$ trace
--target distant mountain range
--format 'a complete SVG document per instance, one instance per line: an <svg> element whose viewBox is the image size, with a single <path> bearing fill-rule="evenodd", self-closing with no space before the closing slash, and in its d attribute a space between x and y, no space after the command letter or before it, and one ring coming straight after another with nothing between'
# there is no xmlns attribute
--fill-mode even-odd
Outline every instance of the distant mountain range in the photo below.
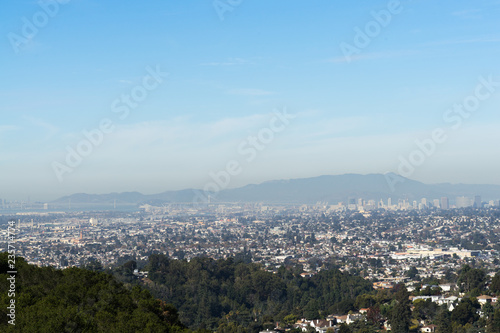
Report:
<svg viewBox="0 0 500 333"><path fill-rule="evenodd" d="M52 204L64 204L70 202L74 204L152 204L206 202L259 202L274 203L307 204L319 202L326 202L330 204L335 204L339 202L346 202L351 198L362 198L366 200L372 199L378 201L382 198L385 202L388 198L395 200L401 199L418 200L422 198L435 199L445 196L453 200L460 196L473 197L479 194L483 200L500 200L500 185L479 185L443 183L439 184L426 184L390 173L385 175L381 174L373 174L363 175L357 174L329 175L309 178L269 181L259 184L255 184L233 189L225 189L215 193L208 193L201 190L189 189L174 191L168 191L157 194L147 195L136 192L132 192L101 194L74 194L57 199Z"/></svg>

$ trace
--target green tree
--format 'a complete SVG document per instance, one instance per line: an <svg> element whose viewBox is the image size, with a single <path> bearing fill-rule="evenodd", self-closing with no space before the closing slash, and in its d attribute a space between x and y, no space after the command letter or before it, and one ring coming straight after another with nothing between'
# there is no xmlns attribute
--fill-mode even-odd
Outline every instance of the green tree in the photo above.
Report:
<svg viewBox="0 0 500 333"><path fill-rule="evenodd" d="M398 284L396 287L397 290L395 298L396 300L396 304L392 310L390 324L391 322L391 331L394 333L408 333L411 322L411 304L409 298L409 294L404 284Z"/></svg>
<svg viewBox="0 0 500 333"><path fill-rule="evenodd" d="M461 325L464 325L468 323L472 323L479 319L479 316L477 312L478 308L480 307L476 300L475 302L468 298L464 298L451 313L451 320Z"/></svg>
<svg viewBox="0 0 500 333"><path fill-rule="evenodd" d="M470 292L477 288L480 291L484 289L486 279L486 275L484 271L485 270L472 268L468 265L464 265L459 275L458 282L461 286L461 289L466 292Z"/></svg>
<svg viewBox="0 0 500 333"><path fill-rule="evenodd" d="M491 285L490 286L490 290L495 293L496 293L500 292L500 274L497 272L492 279Z"/></svg>
<svg viewBox="0 0 500 333"><path fill-rule="evenodd" d="M369 308L366 317L368 322L376 326L380 326L380 322L382 319L382 317L380 309L378 305Z"/></svg>
<svg viewBox="0 0 500 333"><path fill-rule="evenodd" d="M132 260L131 260L127 262L123 265L124 273L127 275L132 275L132 274L137 267L137 265L136 261Z"/></svg>
<svg viewBox="0 0 500 333"><path fill-rule="evenodd" d="M428 321L432 321L434 318L436 314L438 307L438 305L429 299L425 300L419 300L415 301L413 305L414 305L413 316L416 319L420 319Z"/></svg>
<svg viewBox="0 0 500 333"><path fill-rule="evenodd" d="M368 308L374 306L377 302L374 295L366 294L362 294L357 297L355 301L354 306L359 309L362 308Z"/></svg>
<svg viewBox="0 0 500 333"><path fill-rule="evenodd" d="M304 316L308 319L312 320L313 319L319 319L320 317L319 312L318 301L315 299L311 299L308 303L304 309Z"/></svg>
<svg viewBox="0 0 500 333"><path fill-rule="evenodd" d="M495 309L494 308L491 304L492 303L486 303L482 308L482 312L485 314L486 318L490 318L494 313Z"/></svg>
<svg viewBox="0 0 500 333"><path fill-rule="evenodd" d="M283 320L286 325L290 326L296 323L298 319L296 315L292 314L285 316L284 319L285 320Z"/></svg>
<svg viewBox="0 0 500 333"><path fill-rule="evenodd" d="M488 320L487 331L487 333L500 333L500 309L496 309L493 314Z"/></svg>
<svg viewBox="0 0 500 333"><path fill-rule="evenodd" d="M347 324L343 323L342 323L339 328L339 333L352 333L352 332Z"/></svg>
<svg viewBox="0 0 500 333"><path fill-rule="evenodd" d="M91 260L84 266L84 270L85 269L93 271L100 272L104 271L104 269L102 265L99 261L95 260Z"/></svg>
<svg viewBox="0 0 500 333"><path fill-rule="evenodd" d="M418 271L416 267L414 266L413 266L406 272L406 276L410 278L410 279L414 279L418 274Z"/></svg>
<svg viewBox="0 0 500 333"><path fill-rule="evenodd" d="M437 333L452 333L451 318L451 314L448 310L445 304L439 308L436 315L435 322L435 323L437 327L436 330Z"/></svg>

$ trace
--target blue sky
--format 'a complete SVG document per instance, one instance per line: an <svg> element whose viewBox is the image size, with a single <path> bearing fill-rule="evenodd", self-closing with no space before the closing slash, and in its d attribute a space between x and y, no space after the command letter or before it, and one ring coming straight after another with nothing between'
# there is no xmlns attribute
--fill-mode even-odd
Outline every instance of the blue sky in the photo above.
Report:
<svg viewBox="0 0 500 333"><path fill-rule="evenodd" d="M0 198L49 200L75 192L98 193L132 191L151 193L187 188L202 188L213 180L209 173L225 171L228 161L238 161L240 168L223 187L234 187L271 180L348 173L377 173L396 172L424 182L500 183L499 166L500 85L479 88L485 97L459 124L443 117L450 108L472 96L482 81L500 82L500 1L415 0L411 1L300 1L292 0L148 1L45 1L46 12L38 1L6 0L0 13L0 77ZM237 149L250 137L264 133L276 111L286 110L295 117L261 147L251 161ZM112 103L142 86L143 79L156 69L169 74L124 117L113 111ZM110 119L112 127L75 166L65 162L69 152L87 139L82 132L96 130L103 119ZM426 153L415 143L431 139L433 130L441 128L447 137ZM357 47L358 53L347 59L341 45ZM389 13L390 20L382 24L376 21L372 13ZM368 28L367 45L356 44L357 30L366 34ZM411 173L400 165L414 156Z"/></svg>

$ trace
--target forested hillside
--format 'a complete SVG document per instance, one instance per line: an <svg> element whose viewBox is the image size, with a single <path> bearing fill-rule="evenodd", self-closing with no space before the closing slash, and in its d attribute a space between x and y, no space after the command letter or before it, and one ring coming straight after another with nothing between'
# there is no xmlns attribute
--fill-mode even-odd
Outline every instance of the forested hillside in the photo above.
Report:
<svg viewBox="0 0 500 333"><path fill-rule="evenodd" d="M232 258L225 260L215 260L208 258L195 258L190 261L172 260L163 255L152 255L146 268L149 272L149 279L145 283L155 296L172 304L178 308L180 320L192 328L220 329L219 331L235 332L244 327L251 332L260 328L273 328L277 321L282 321L287 315L294 315L299 318L305 317L311 319L322 318L331 313L345 313L354 308L354 301L358 295L372 291L372 284L362 278L343 273L335 269L322 271L309 278L300 276L301 270L287 269L283 267L275 274L265 271L258 265L236 260Z"/></svg>
<svg viewBox="0 0 500 333"><path fill-rule="evenodd" d="M136 286L129 290L109 274L94 272L77 268L58 270L48 267L41 268L27 264L22 258L16 258L16 264L15 297L8 297L9 283L6 283L8 267L7 253L0 253L0 318L0 332L31 332L35 333L46 332L115 332L119 333L128 332L189 332L179 323L176 309L153 298L147 290ZM15 326L7 323L7 308L11 299L15 299Z"/></svg>
<svg viewBox="0 0 500 333"><path fill-rule="evenodd" d="M274 328L279 321L281 327L291 328L300 318L313 319L324 318L331 314L342 314L368 307L367 315L349 325L342 324L338 327L342 333L373 333L389 322L395 332L417 332L423 323L436 325L436 332L443 333L500 333L500 309L497 302L479 304L479 294L482 300L500 293L500 274L496 274L490 282L483 269L465 265L454 277L458 288L454 293L464 297L455 300L449 309L447 304L440 306L430 299L410 301L410 293L402 283L389 290L373 290L370 281L332 269L326 269L310 277L302 277L300 267L281 267L277 273L270 273L259 265L246 262L240 257L218 260L198 256L190 260L174 260L162 255L151 255L145 269L150 271L147 278L139 278L134 271L136 262L130 261L106 273L77 268L58 270L48 267L42 268L27 264L23 259L16 257L15 296L10 289L8 257L6 253L0 253L0 278L9 283L0 283L0 315L5 319L0 322L0 332L188 332L251 333ZM440 295L440 290L428 287L450 281L427 278L420 283L429 283L426 288L415 288L413 296ZM15 299L15 326L8 324L8 305ZM302 331L296 327L293 332Z"/></svg>

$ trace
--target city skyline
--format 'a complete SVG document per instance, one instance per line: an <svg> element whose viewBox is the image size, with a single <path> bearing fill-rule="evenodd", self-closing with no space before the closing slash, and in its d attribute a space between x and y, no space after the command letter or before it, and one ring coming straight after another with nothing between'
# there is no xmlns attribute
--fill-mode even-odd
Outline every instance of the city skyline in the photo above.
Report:
<svg viewBox="0 0 500 333"><path fill-rule="evenodd" d="M472 3L465 1L382 1L353 3L346 1L319 4L253 1L201 1L190 3L152 1L147 5L135 3L55 0L43 2L19 1L7 3L0 16L4 64L0 71L0 116L0 197L16 200L54 198L78 192L99 193L134 191L150 193L189 188L205 188L214 173L227 172L231 175L226 189L278 179L293 179L335 174L396 172L405 177L428 183L500 184L498 148L493 144L499 140L500 74L496 65L499 53L499 1Z"/></svg>

